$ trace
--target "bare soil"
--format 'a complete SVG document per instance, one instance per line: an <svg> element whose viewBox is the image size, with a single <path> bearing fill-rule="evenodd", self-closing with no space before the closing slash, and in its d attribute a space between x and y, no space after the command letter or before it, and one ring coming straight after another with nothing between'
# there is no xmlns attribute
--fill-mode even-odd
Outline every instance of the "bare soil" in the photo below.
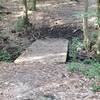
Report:
<svg viewBox="0 0 100 100"><path fill-rule="evenodd" d="M40 63L38 61L38 63L18 65L14 64L0 64L2 67L0 71L0 100L100 100L100 93L93 93L90 89L91 82L92 80L87 79L83 76L79 74L74 74L68 71L66 67L67 66L66 64L52 63L53 64L47 63L46 64Z"/></svg>

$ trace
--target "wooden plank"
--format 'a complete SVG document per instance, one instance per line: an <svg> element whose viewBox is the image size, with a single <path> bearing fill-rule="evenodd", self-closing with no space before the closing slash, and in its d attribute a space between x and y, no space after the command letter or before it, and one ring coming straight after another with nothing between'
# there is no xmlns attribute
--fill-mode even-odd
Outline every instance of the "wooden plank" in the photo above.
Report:
<svg viewBox="0 0 100 100"><path fill-rule="evenodd" d="M65 62L66 60L66 56L68 49L68 40L64 39L49 39L45 40L38 40L31 45L22 55L15 60L15 63L30 63L37 62L48 63L61 62Z"/></svg>

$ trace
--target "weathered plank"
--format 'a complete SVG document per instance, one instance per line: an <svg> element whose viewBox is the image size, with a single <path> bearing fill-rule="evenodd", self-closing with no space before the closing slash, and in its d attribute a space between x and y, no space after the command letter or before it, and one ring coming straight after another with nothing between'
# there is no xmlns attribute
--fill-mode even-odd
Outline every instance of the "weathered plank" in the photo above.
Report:
<svg viewBox="0 0 100 100"><path fill-rule="evenodd" d="M27 63L40 62L44 63L49 62L47 63L60 62L65 62L66 60L66 56L68 49L68 40L62 39L49 39L45 40L38 40L31 45L22 55L15 60L15 63Z"/></svg>

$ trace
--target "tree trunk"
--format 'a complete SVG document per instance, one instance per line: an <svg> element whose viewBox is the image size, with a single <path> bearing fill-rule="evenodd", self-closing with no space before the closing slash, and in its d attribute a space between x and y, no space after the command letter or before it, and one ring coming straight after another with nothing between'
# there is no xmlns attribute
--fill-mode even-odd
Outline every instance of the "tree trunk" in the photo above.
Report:
<svg viewBox="0 0 100 100"><path fill-rule="evenodd" d="M83 32L84 38L84 43L85 49L89 51L90 49L90 37L88 31L88 14L87 16L88 12L88 0L85 0L85 7L84 11L85 13L83 19L83 28L84 34Z"/></svg>
<svg viewBox="0 0 100 100"><path fill-rule="evenodd" d="M97 0L97 16L98 28L98 38L96 44L96 51L97 55L100 55L100 0Z"/></svg>
<svg viewBox="0 0 100 100"><path fill-rule="evenodd" d="M36 0L32 0L32 10L36 11Z"/></svg>
<svg viewBox="0 0 100 100"><path fill-rule="evenodd" d="M24 8L25 6L25 12L24 10L25 14L25 19L24 17L25 24L28 24L29 23L28 18L28 11L27 0L23 0Z"/></svg>

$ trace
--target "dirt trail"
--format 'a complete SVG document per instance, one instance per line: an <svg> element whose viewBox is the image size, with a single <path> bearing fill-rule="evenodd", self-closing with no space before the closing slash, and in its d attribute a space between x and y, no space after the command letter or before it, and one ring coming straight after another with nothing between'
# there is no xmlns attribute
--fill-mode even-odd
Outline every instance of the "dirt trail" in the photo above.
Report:
<svg viewBox="0 0 100 100"><path fill-rule="evenodd" d="M64 59L66 55L58 56L57 57L55 55L56 53L65 52L65 45L63 45L65 40L55 40L55 41L52 39L48 41L47 40L43 41L42 40L37 42L30 47L22 56L18 58L20 60L19 58L23 59L22 60L27 59L28 62L26 63L25 61L19 64L18 65L18 61L16 64L12 63L0 63L1 70L0 71L0 100L100 100L100 93L94 93L90 90L90 86L92 82L92 80L86 79L85 76L80 75L82 74L74 74L68 71L67 68L67 64L64 64ZM37 57L35 56L39 55L39 60L31 61L31 63L29 57L32 58ZM55 57L47 56L47 53L52 54L50 53L55 53L54 56ZM40 45L41 47L42 45L41 50L38 50ZM46 55L46 57L44 60L44 56ZM54 42L54 44L50 44L53 42ZM54 51L57 49L57 52ZM29 54L28 56L28 52L29 50ZM42 53L43 51L43 55Z"/></svg>
<svg viewBox="0 0 100 100"><path fill-rule="evenodd" d="M0 71L0 100L100 100L100 94L98 93L94 93L89 90L90 87L89 86L91 83L92 82L84 77L85 76L69 73L71 72L68 72L65 64L57 64L57 63L50 65L52 64L34 63L33 64L25 65L23 63L23 67L22 65L17 65L11 64L13 65L5 64L1 64L2 68Z"/></svg>

